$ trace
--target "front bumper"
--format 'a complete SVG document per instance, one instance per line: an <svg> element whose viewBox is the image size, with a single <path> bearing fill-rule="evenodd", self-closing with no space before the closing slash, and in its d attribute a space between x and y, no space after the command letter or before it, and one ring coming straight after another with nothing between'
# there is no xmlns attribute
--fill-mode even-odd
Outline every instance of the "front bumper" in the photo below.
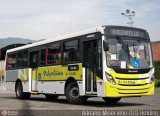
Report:
<svg viewBox="0 0 160 116"><path fill-rule="evenodd" d="M149 96L154 95L155 88L154 86L154 82L151 84L142 85L138 86L127 86L117 85L119 84L114 85L110 83L107 81L105 83L105 97L129 97L144 96Z"/></svg>

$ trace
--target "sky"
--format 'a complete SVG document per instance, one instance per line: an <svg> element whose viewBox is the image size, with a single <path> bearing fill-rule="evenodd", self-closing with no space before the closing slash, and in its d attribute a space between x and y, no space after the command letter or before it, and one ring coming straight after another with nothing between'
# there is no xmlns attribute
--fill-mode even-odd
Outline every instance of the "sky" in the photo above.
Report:
<svg viewBox="0 0 160 116"><path fill-rule="evenodd" d="M135 11L135 17L133 18L134 22L133 26L136 27L146 29L150 35L151 41L159 41L160 39L159 34L160 36L160 9L159 4L160 6L160 0L0 0L0 38L14 37L31 39L33 40L48 39L52 39L55 37L65 35L70 33L92 28L103 25L118 25L127 26L128 18L120 14L126 11L126 9L130 9L131 11Z"/></svg>

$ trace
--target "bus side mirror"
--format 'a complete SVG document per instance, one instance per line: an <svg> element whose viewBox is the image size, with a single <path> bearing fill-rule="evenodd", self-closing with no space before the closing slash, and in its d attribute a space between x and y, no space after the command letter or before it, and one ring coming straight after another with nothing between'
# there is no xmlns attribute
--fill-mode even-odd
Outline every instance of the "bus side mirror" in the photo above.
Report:
<svg viewBox="0 0 160 116"><path fill-rule="evenodd" d="M103 41L103 47L104 51L108 51L109 50L108 45L109 44L105 41Z"/></svg>

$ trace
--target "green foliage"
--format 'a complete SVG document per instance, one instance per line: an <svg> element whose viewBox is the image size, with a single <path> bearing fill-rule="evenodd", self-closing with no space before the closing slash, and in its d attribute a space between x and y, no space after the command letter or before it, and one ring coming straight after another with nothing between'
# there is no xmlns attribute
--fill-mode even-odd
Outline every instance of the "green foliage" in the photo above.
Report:
<svg viewBox="0 0 160 116"><path fill-rule="evenodd" d="M159 62L155 62L154 64L155 68L155 80L156 78L155 85L156 87L160 87L160 60Z"/></svg>
<svg viewBox="0 0 160 116"><path fill-rule="evenodd" d="M160 87L160 80L156 79L155 82L155 87Z"/></svg>
<svg viewBox="0 0 160 116"><path fill-rule="evenodd" d="M160 62L156 62L154 63L155 69L155 78L160 80Z"/></svg>

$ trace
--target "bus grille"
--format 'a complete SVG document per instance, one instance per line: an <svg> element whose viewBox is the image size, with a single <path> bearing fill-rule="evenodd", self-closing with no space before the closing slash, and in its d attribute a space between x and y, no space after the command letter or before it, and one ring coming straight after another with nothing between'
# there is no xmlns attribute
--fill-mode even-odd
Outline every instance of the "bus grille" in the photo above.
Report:
<svg viewBox="0 0 160 116"><path fill-rule="evenodd" d="M136 95L140 94L144 94L148 92L149 91L149 87L145 87L148 85L147 80L149 77L143 78L124 78L116 77L116 81L118 82L118 87L117 87L119 95L120 94L131 94L129 95L133 94L135 95L138 94ZM135 83L132 83L133 82Z"/></svg>

